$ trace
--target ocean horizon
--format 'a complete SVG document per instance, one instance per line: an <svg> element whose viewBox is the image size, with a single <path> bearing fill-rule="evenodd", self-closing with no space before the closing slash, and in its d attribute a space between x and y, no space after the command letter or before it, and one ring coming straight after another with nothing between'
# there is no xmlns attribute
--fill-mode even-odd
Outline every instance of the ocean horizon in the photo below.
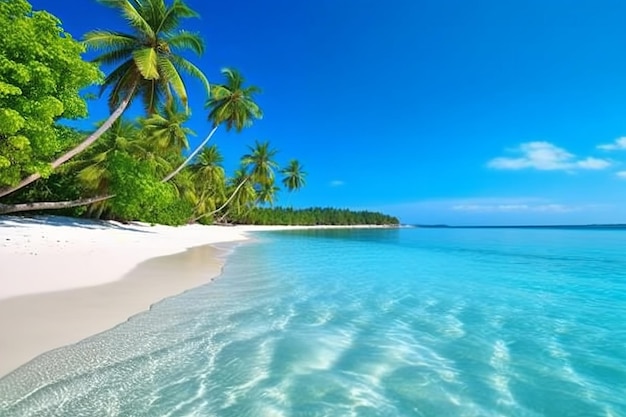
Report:
<svg viewBox="0 0 626 417"><path fill-rule="evenodd" d="M162 301L112 329L66 347L48 352L0 380L0 416L331 416L427 416L614 417L626 415L626 254L626 234L621 228L589 227L419 227L411 228L305 230L255 233L253 242L224 246L228 257L222 275L214 282Z"/></svg>

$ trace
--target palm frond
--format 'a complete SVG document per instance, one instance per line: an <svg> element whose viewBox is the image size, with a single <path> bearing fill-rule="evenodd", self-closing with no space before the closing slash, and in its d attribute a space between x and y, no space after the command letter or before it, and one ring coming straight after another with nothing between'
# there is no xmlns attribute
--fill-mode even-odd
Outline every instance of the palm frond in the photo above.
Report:
<svg viewBox="0 0 626 417"><path fill-rule="evenodd" d="M96 30L88 32L84 35L83 44L87 47L96 50L105 50L113 48L118 49L129 48L137 44L137 39L131 35L119 32L100 30Z"/></svg>
<svg viewBox="0 0 626 417"><path fill-rule="evenodd" d="M174 91L181 101L185 108L186 112L188 112L188 99L186 90L185 85L179 73L176 68L168 58L163 56L158 56L158 65L159 69L162 74L164 79Z"/></svg>
<svg viewBox="0 0 626 417"><path fill-rule="evenodd" d="M217 85L215 84L211 86L211 96L208 101L207 106L211 106L211 102L216 102L220 100L223 100L227 98L232 94L230 90L226 87L222 85Z"/></svg>
<svg viewBox="0 0 626 417"><path fill-rule="evenodd" d="M136 6L140 6L142 2L134 2L134 4L127 0L99 0L99 2L105 5L119 9L130 25L142 35L148 38L156 38L155 32L138 10Z"/></svg>
<svg viewBox="0 0 626 417"><path fill-rule="evenodd" d="M207 95L210 95L211 88L210 84L208 80L202 71L196 66L189 61L179 56L175 55L171 55L167 58L174 64L177 69L190 75L201 81L205 88Z"/></svg>
<svg viewBox="0 0 626 417"><path fill-rule="evenodd" d="M171 47L179 49L188 49L193 51L199 56L203 54L204 50L204 43L202 39L199 34L182 30L178 32L170 35L166 35L167 42Z"/></svg>
<svg viewBox="0 0 626 417"><path fill-rule="evenodd" d="M133 56L135 63L141 74L145 78L149 80L155 80L160 77L158 69L158 55L155 49L150 47L146 47L133 51Z"/></svg>
<svg viewBox="0 0 626 417"><path fill-rule="evenodd" d="M144 104L144 108L147 114L151 115L155 113L162 98L166 96L165 91L163 79L153 80L141 79L138 93L141 97Z"/></svg>
<svg viewBox="0 0 626 417"><path fill-rule="evenodd" d="M227 81L227 85L230 90L241 90L243 85L245 81L244 77L236 70L232 68L224 68L220 71L225 77Z"/></svg>
<svg viewBox="0 0 626 417"><path fill-rule="evenodd" d="M166 6L164 0L149 0L147 1L143 1L141 2L138 10L142 16L146 19L147 22L157 35L160 32L159 27L162 20L165 15L166 11Z"/></svg>
<svg viewBox="0 0 626 417"><path fill-rule="evenodd" d="M182 0L174 0L172 6L168 9L163 18L158 31L169 32L178 26L181 18L190 18L199 17L199 14L192 9L187 6Z"/></svg>
<svg viewBox="0 0 626 417"><path fill-rule="evenodd" d="M126 48L124 49L120 49L112 50L106 53L100 55L92 61L99 64L107 65L114 64L120 61L124 61L132 58L133 48Z"/></svg>
<svg viewBox="0 0 626 417"><path fill-rule="evenodd" d="M113 86L111 93L109 95L108 102L110 110L113 111L120 103L123 99L122 96L126 96L134 86L137 78L135 72L135 67L131 59L123 64L107 76L100 90L101 95L109 86Z"/></svg>

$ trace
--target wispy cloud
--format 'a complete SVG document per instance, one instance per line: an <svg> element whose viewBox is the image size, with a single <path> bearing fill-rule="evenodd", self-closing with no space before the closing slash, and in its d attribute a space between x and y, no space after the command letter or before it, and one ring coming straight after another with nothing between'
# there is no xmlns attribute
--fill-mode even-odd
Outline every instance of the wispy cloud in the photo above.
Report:
<svg viewBox="0 0 626 417"><path fill-rule="evenodd" d="M422 200L376 208L397 215L407 223L430 224L475 225L519 225L564 224L582 224L598 222L623 222L623 210L619 204L625 207L626 202L621 203L597 201L580 201L577 197L575 201L529 196L519 196L517 197L484 197L446 198L430 200Z"/></svg>
<svg viewBox="0 0 626 417"><path fill-rule="evenodd" d="M344 186L345 184L345 182L341 180L333 180L328 184L332 187L337 187Z"/></svg>
<svg viewBox="0 0 626 417"><path fill-rule="evenodd" d="M626 150L626 137L620 137L613 142L609 144L602 144L597 146L598 149L607 150Z"/></svg>
<svg viewBox="0 0 626 417"><path fill-rule="evenodd" d="M625 179L626 181L626 171L620 171L616 173L616 176L622 179Z"/></svg>
<svg viewBox="0 0 626 417"><path fill-rule="evenodd" d="M539 170L564 170L568 171L581 169L588 170L600 170L608 167L612 164L608 160L590 157L579 159L565 149L556 146L551 143L543 141L536 141L523 143L518 147L511 151L520 155L516 157L498 157L493 159L488 162L489 168L508 170L534 169Z"/></svg>
<svg viewBox="0 0 626 417"><path fill-rule="evenodd" d="M525 212L548 213L565 213L580 210L579 207L568 206L560 204L461 204L459 205L452 206L452 210L458 211L490 213L497 212L515 212L520 213Z"/></svg>
<svg viewBox="0 0 626 417"><path fill-rule="evenodd" d="M567 203L550 199L534 197L478 197L474 198L455 198L435 200L425 200L394 206L397 208L423 210L430 210L444 212L489 213L518 213L525 212L562 213L580 211L599 208L599 204L593 204Z"/></svg>

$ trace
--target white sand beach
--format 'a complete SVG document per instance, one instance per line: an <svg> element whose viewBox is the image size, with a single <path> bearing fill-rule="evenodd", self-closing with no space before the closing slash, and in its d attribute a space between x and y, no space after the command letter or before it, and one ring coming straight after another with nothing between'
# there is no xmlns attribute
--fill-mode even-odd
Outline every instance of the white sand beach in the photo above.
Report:
<svg viewBox="0 0 626 417"><path fill-rule="evenodd" d="M0 217L0 377L46 351L73 343L117 325L133 315L146 310L154 303L208 282L220 273L222 262L217 249L203 246L219 243L247 240L246 231L276 229L281 227L230 227L194 225L175 227L135 223L129 224L48 216L28 217ZM158 258L177 253L181 255Z"/></svg>

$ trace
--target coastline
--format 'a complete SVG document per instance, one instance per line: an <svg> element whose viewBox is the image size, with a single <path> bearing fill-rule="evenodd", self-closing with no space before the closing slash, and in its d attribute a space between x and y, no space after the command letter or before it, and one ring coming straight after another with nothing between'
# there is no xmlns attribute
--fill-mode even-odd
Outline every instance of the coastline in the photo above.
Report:
<svg viewBox="0 0 626 417"><path fill-rule="evenodd" d="M123 225L118 223L46 216L30 218L10 217L0 218L0 358L0 378L43 353L78 341L111 328L148 309L157 302L209 282L219 275L224 262L224 251L208 245L242 241L248 238L243 230L213 226L192 226L174 227L137 224Z"/></svg>
<svg viewBox="0 0 626 417"><path fill-rule="evenodd" d="M162 300L208 283L220 275L224 262L223 255L227 252L211 246L200 246L181 253L153 258L141 263L121 279L100 285L46 293L31 294L0 300L0 378L40 355L51 350L72 344L121 324L140 312L149 310L154 304Z"/></svg>
<svg viewBox="0 0 626 417"><path fill-rule="evenodd" d="M0 217L0 359L0 378L47 351L71 344L116 326L164 299L208 283L220 275L224 262L225 251L210 245L233 244L249 239L249 232L277 230L343 228L347 226L212 226L192 225L176 227L136 223L124 224L111 221L99 221L52 216L20 217Z"/></svg>

